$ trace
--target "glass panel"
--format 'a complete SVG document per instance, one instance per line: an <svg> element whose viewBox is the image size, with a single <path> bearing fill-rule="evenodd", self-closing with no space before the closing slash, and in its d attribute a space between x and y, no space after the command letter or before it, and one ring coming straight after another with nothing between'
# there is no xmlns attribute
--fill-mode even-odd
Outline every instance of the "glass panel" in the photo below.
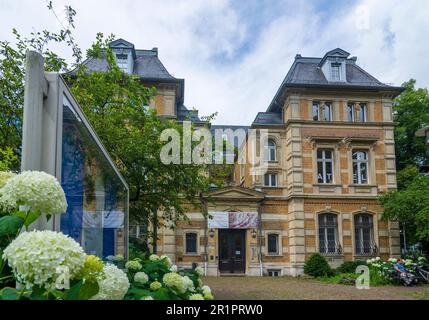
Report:
<svg viewBox="0 0 429 320"><path fill-rule="evenodd" d="M318 102L314 102L313 105L312 110L313 120L317 121L318 119L319 121L319 104Z"/></svg>
<svg viewBox="0 0 429 320"><path fill-rule="evenodd" d="M269 234L268 237L268 253L277 254L278 252L277 243L278 235L276 234Z"/></svg>
<svg viewBox="0 0 429 320"><path fill-rule="evenodd" d="M276 160L276 156L275 152L276 154L275 146L271 147L270 148L270 156L269 160L271 161L275 161Z"/></svg>
<svg viewBox="0 0 429 320"><path fill-rule="evenodd" d="M68 205L67 212L61 216L61 231L79 242L88 254L94 254L103 258L109 255L125 254L127 240L125 230L125 225L128 209L128 191L82 120L76 112L68 99L64 95L63 100L62 156L61 184L65 192Z"/></svg>
<svg viewBox="0 0 429 320"><path fill-rule="evenodd" d="M318 174L317 177L318 183L324 183L323 174L323 162L319 161L317 163L318 170Z"/></svg>
<svg viewBox="0 0 429 320"><path fill-rule="evenodd" d="M186 236L186 253L197 253L197 234L195 233L187 233Z"/></svg>
<svg viewBox="0 0 429 320"><path fill-rule="evenodd" d="M362 122L365 122L366 120L366 106L365 104L361 104L360 107L361 109L359 114L360 118L359 120Z"/></svg>
<svg viewBox="0 0 429 320"><path fill-rule="evenodd" d="M332 151L328 150L327 150L324 151L325 155L325 158L328 159L332 159Z"/></svg>
<svg viewBox="0 0 429 320"><path fill-rule="evenodd" d="M350 104L347 106L347 110L348 120L349 122L353 122L354 121L354 117L353 114L354 110L352 109L354 109L352 104Z"/></svg>
<svg viewBox="0 0 429 320"><path fill-rule="evenodd" d="M326 169L326 173L325 182L328 183L332 183L332 176L333 178L332 169L332 162L327 162L325 163Z"/></svg>
<svg viewBox="0 0 429 320"><path fill-rule="evenodd" d="M271 174L271 186L275 186L277 185L276 180L277 176L275 174Z"/></svg>
<svg viewBox="0 0 429 320"><path fill-rule="evenodd" d="M270 184L270 176L269 174L265 174L264 177L264 182L265 186L269 186Z"/></svg>
<svg viewBox="0 0 429 320"><path fill-rule="evenodd" d="M353 183L356 184L358 183L358 164L355 162L353 162Z"/></svg>
<svg viewBox="0 0 429 320"><path fill-rule="evenodd" d="M326 249L327 249L325 240L326 236L326 232L325 234L326 229L324 227L320 227L319 230L319 252L322 253L326 253ZM319 217L319 222L320 220L320 215Z"/></svg>
<svg viewBox="0 0 429 320"><path fill-rule="evenodd" d="M368 179L367 172L367 163L360 163L360 183L363 184L367 183L367 177Z"/></svg>
<svg viewBox="0 0 429 320"><path fill-rule="evenodd" d="M331 105L327 103L326 103L324 107L324 120L327 121L331 121L331 116L332 114L331 109Z"/></svg>

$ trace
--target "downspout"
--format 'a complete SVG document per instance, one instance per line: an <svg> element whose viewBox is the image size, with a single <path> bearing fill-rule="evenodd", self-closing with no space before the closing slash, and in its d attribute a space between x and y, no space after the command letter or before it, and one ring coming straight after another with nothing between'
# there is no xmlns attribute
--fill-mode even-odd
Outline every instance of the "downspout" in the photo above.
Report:
<svg viewBox="0 0 429 320"><path fill-rule="evenodd" d="M261 278L263 275L263 270L262 251L262 223L261 206L259 202L258 205L258 243L259 251L258 258L259 260L260 274Z"/></svg>
<svg viewBox="0 0 429 320"><path fill-rule="evenodd" d="M203 205L204 215L205 226L204 229L204 237L205 241L204 246L204 275L207 276L208 266L208 221L207 217L208 211L207 202L200 194L200 198L201 200Z"/></svg>

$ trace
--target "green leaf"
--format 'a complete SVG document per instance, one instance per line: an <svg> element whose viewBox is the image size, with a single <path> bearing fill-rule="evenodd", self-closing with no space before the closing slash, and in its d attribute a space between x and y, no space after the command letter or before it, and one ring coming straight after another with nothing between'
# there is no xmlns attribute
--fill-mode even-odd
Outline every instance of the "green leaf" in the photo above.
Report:
<svg viewBox="0 0 429 320"><path fill-rule="evenodd" d="M95 280L94 282L90 281L86 281L81 287L78 295L78 299L81 300L88 300L99 292L99 286L97 282Z"/></svg>
<svg viewBox="0 0 429 320"><path fill-rule="evenodd" d="M38 211L30 211L26 212L22 211L19 211L15 213L14 212L14 216L20 217L24 222L25 227L28 228L30 224L40 217L41 213Z"/></svg>
<svg viewBox="0 0 429 320"><path fill-rule="evenodd" d="M79 300L79 295L81 288L83 284L83 280L80 280L75 284L70 287L70 289L66 290L64 295L64 299L67 300Z"/></svg>
<svg viewBox="0 0 429 320"><path fill-rule="evenodd" d="M24 221L20 217L14 216L7 216L0 218L0 237L8 236L17 234L17 233L23 225Z"/></svg>
<svg viewBox="0 0 429 320"><path fill-rule="evenodd" d="M31 300L47 300L47 293L45 289L38 286L33 286L31 295L30 296Z"/></svg>
<svg viewBox="0 0 429 320"><path fill-rule="evenodd" d="M0 300L18 300L19 298L19 292L17 289L9 287L6 287L1 290L0 291Z"/></svg>

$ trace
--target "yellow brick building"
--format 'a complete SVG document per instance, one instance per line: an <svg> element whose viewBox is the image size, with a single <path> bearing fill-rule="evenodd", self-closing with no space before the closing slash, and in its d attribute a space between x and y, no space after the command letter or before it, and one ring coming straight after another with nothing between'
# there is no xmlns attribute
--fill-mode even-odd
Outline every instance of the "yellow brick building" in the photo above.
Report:
<svg viewBox="0 0 429 320"><path fill-rule="evenodd" d="M396 179L392 108L392 100L404 89L382 83L358 66L355 58L340 48L328 52L321 58L297 56L266 111L258 113L252 124L245 128L267 132L268 141L264 147L267 167L258 175L249 161L235 163L233 183L229 187L212 191L208 209L211 219L207 219L199 212L190 208L187 214L191 222L179 221L176 229L159 229L158 252L169 255L178 266L189 267L196 263L204 267L208 275L236 274L255 275L300 275L305 261L312 253L319 252L325 256L333 267L343 262L373 256L387 257L400 255L399 228L398 223L381 221L382 208L376 201L377 195L396 188ZM200 122L196 112L188 110L183 104L184 80L172 77L159 60L157 50L135 50L132 44L119 38L112 45L126 71L138 74L144 82L158 88L157 94L151 104L161 116L174 118L180 121L190 118L193 122ZM254 145L248 134L240 147L243 160L247 160ZM138 233L138 228L133 228L130 233Z"/></svg>

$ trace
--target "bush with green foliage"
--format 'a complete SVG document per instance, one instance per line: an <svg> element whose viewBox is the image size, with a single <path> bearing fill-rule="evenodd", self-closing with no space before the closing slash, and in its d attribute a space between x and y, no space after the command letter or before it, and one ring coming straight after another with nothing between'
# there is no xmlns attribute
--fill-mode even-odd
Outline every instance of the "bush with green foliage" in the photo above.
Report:
<svg viewBox="0 0 429 320"><path fill-rule="evenodd" d="M313 253L308 259L305 263L304 266L304 273L313 277L317 277L332 276L334 275L334 272L329 265L326 259L322 255L318 253Z"/></svg>
<svg viewBox="0 0 429 320"><path fill-rule="evenodd" d="M353 261L346 261L339 266L336 270L336 273L341 274L349 273L350 274L355 272L357 267L361 265L366 265L366 262L363 260L357 260Z"/></svg>

